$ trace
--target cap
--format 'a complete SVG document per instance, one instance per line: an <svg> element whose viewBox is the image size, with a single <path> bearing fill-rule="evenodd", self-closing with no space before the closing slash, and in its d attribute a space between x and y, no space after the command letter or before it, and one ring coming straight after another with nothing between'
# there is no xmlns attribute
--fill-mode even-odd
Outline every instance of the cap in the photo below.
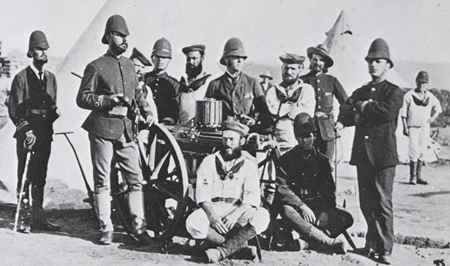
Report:
<svg viewBox="0 0 450 266"><path fill-rule="evenodd" d="M224 130L228 130L237 132L238 133L242 136L243 136L247 135L249 131L249 127L236 121L226 121L223 123L224 129Z"/></svg>
<svg viewBox="0 0 450 266"><path fill-rule="evenodd" d="M193 45L182 48L182 52L185 54L186 54L192 51L197 51L204 52L205 48L205 45L199 44L195 44L197 45Z"/></svg>
<svg viewBox="0 0 450 266"><path fill-rule="evenodd" d="M303 56L298 55L289 53L285 53L287 54L282 55L279 57L282 62L288 64L303 64L304 60L305 62L305 57Z"/></svg>

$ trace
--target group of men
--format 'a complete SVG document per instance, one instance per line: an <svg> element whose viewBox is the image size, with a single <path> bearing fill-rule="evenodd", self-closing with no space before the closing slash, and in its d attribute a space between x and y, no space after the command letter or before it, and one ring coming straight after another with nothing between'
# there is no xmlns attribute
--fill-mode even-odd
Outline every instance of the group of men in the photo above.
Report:
<svg viewBox="0 0 450 266"><path fill-rule="evenodd" d="M258 172L254 158L243 149L249 131L274 135L283 156L279 157L277 173L278 179L274 207L300 237L313 246L324 247L338 253L346 253L345 243L335 238L354 223L351 215L337 208L331 162L333 156L335 132L346 126L356 126L351 162L357 168L361 209L368 225L365 250L369 256L389 265L394 240L393 225L392 192L395 166L398 162L395 133L400 108L405 101L403 112L405 133L411 136L411 183L424 183L420 176L421 148L429 131L429 125L441 111L439 104L425 88L428 78L426 72L420 72L417 80L418 88L404 97L402 89L386 80L387 71L393 66L386 41L377 38L371 45L366 59L372 80L358 89L349 98L338 79L326 73L334 64L325 45L308 48L307 55L310 61L310 72L300 77L306 57L290 53L280 56L282 77L281 84L270 84L270 72L263 73L264 80L261 84L241 71L247 56L242 42L237 38L228 39L220 63L226 67L226 72L214 80L203 68L205 45L192 45L181 49L186 57L186 75L179 81L168 75L166 71L172 56L171 43L164 38L157 40L153 47L150 60L135 48L130 59L123 56L128 47L126 38L130 33L123 17L115 15L108 19L102 41L108 48L106 53L86 66L76 100L78 107L92 110L82 126L88 132L93 167L95 208L100 224L100 244L111 244L113 240L113 226L111 220L110 178L112 165L118 164L128 185L128 200L134 234L143 245L158 244L147 234L142 190L143 178L139 163L136 122L147 128L155 121L166 124L187 123L195 117L195 101L210 98L222 101L224 117L234 117L224 123L221 150L204 158L197 172L195 199L199 208L187 218L186 229L194 239L205 240L205 256L210 263L235 255L248 253L255 258L255 249L246 245L247 241L266 230L270 221L269 212L261 206ZM42 214L43 196L53 131L52 124L60 115L56 106L57 85L55 76L43 68L47 60L46 51L49 47L45 34L37 30L30 35L28 56L34 61L14 78L9 99L9 114L17 128L14 136L17 140L18 174L18 193L21 189L27 154L31 153L26 180L31 184L32 208L29 207L29 194L24 197L26 214L21 215L20 232L28 233L32 230L60 230L59 226L49 223ZM333 96L340 102L340 113L335 123L333 114ZM419 112L423 113L421 119L410 118ZM143 71L153 63L153 70L147 73ZM435 112L430 119L431 109Z"/></svg>

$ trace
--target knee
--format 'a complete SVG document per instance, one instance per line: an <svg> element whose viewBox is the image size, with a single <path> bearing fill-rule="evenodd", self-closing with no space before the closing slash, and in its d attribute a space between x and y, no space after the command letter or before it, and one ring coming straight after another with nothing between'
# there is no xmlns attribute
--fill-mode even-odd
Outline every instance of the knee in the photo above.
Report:
<svg viewBox="0 0 450 266"><path fill-rule="evenodd" d="M188 217L186 220L186 229L189 234L195 239L204 239L207 237L208 231L210 224L208 219L206 215L203 211L203 210L200 209L195 211L190 215Z"/></svg>
<svg viewBox="0 0 450 266"><path fill-rule="evenodd" d="M250 220L250 224L254 227L256 234L260 234L265 231L268 227L270 222L270 215L268 211L264 208L257 208L253 215L252 219Z"/></svg>

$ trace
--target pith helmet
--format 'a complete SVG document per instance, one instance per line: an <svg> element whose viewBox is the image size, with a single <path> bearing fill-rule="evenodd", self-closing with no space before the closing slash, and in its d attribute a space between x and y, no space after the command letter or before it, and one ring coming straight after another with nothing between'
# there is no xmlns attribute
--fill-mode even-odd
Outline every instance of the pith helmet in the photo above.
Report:
<svg viewBox="0 0 450 266"><path fill-rule="evenodd" d="M42 31L37 30L33 32L32 32L30 36L29 43L29 47L27 55L30 59L32 57L30 52L31 52L33 48L40 48L46 50L50 47L49 46L47 39L45 35Z"/></svg>
<svg viewBox="0 0 450 266"><path fill-rule="evenodd" d="M110 17L109 17L106 24L105 31L105 32L102 38L102 43L104 44L108 44L108 41L106 37L108 33L113 32L117 32L128 37L129 33L125 20L122 16L118 15L114 15Z"/></svg>
<svg viewBox="0 0 450 266"><path fill-rule="evenodd" d="M329 55L328 49L325 44L320 44L315 47L309 47L307 50L307 55L309 59L311 59L313 54L316 54L322 56L324 59L325 67L327 68L331 68L329 67L333 66L334 62L330 56Z"/></svg>
<svg viewBox="0 0 450 266"><path fill-rule="evenodd" d="M368 54L365 58L366 62L369 59L385 59L390 63L391 67L391 69L394 65L390 58L390 54L388 45L387 45L386 41L381 38L378 38L373 41L369 49Z"/></svg>
<svg viewBox="0 0 450 266"><path fill-rule="evenodd" d="M220 60L221 65L226 65L225 58L230 56L234 56L239 57L246 59L247 58L245 50L243 44L240 39L236 38L231 38L225 43L223 54Z"/></svg>
<svg viewBox="0 0 450 266"><path fill-rule="evenodd" d="M171 53L172 51L170 42L166 39L164 38L160 38L162 39L158 39L155 43L152 50L152 56L156 55L156 56L168 58L172 58L172 54Z"/></svg>
<svg viewBox="0 0 450 266"><path fill-rule="evenodd" d="M425 71L420 71L417 76L416 78L416 82L417 81L421 83L428 83L429 81L429 77L427 72Z"/></svg>
<svg viewBox="0 0 450 266"><path fill-rule="evenodd" d="M315 124L312 118L306 113L300 113L295 117L294 122L294 133L296 136L301 135L317 132Z"/></svg>

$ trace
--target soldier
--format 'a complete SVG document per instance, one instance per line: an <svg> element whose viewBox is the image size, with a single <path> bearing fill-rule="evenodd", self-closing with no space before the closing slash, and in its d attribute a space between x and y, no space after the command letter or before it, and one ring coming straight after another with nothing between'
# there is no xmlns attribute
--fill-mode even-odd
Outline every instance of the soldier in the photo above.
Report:
<svg viewBox="0 0 450 266"><path fill-rule="evenodd" d="M211 81L207 89L206 98L212 98L223 101L224 119L228 116L234 117L251 128L251 131L257 131L262 132L266 129L271 126L272 121L263 92L258 82L253 78L247 75L242 72L244 61L247 57L244 48L243 43L237 38L231 38L226 43L224 47L223 55L220 60L221 64L227 67L226 73L218 78Z"/></svg>
<svg viewBox="0 0 450 266"><path fill-rule="evenodd" d="M402 106L404 93L399 87L386 80L387 73L393 66L390 56L388 45L382 38L374 40L365 59L368 64L369 73L373 80L355 91L340 108L340 120L344 126L356 126L350 164L356 165L358 180L360 206L368 226L364 251L371 257L375 259L377 253L379 263L390 264L394 240L393 225L393 212L392 195L396 164L398 163L397 145L395 133L400 109Z"/></svg>
<svg viewBox="0 0 450 266"><path fill-rule="evenodd" d="M313 120L307 113L300 113L295 118L293 126L298 145L286 153L279 159L279 163L277 196L281 200L282 206L281 212L283 219L287 220L296 232L297 231L302 239L313 245L318 244L322 247L337 253L346 253L346 248L343 241L334 239L353 224L353 218L349 213L336 208L336 198L335 194L336 188L331 171L331 167L328 162L328 158L319 151L313 145L317 131Z"/></svg>
<svg viewBox="0 0 450 266"><path fill-rule="evenodd" d="M259 77L263 80L260 83L262 89L265 95L266 95L269 88L273 86L273 84L269 81L273 79L273 78L269 70L265 70Z"/></svg>
<svg viewBox="0 0 450 266"><path fill-rule="evenodd" d="M426 185L429 183L421 178L421 170L423 159L423 155L427 148L427 144L430 137L430 125L438 116L442 112L442 108L437 98L427 90L428 78L428 73L424 71L420 71L416 78L416 82L417 88L409 91L405 94L403 106L401 112L403 127L403 134L409 137L410 183L411 185L419 184Z"/></svg>
<svg viewBox="0 0 450 266"><path fill-rule="evenodd" d="M27 180L24 187L25 195L23 202L18 204L24 204L25 212L20 217L19 232L28 233L33 230L59 231L60 227L49 222L43 216L44 187L46 183L47 167L51 149L53 130L52 124L60 116L57 107L57 85L55 76L43 67L48 61L46 51L50 47L43 31L34 31L30 37L27 57L34 59L30 65L15 76L12 83L8 106L10 118L16 126L16 131L14 135L17 141L18 175L17 193L20 191L25 165L26 156L28 151L32 151L26 176ZM30 201L27 188L31 183L32 213L28 212Z"/></svg>
<svg viewBox="0 0 450 266"><path fill-rule="evenodd" d="M270 220L268 211L260 207L260 195L257 165L242 152L242 147L245 142L245 137L248 132L248 127L235 121L226 121L222 138L222 150L207 156L200 165L197 174L196 202L201 208L193 212L186 220L186 228L194 239L205 239L217 247L206 250L206 256L209 262L217 262L226 258L240 250L244 253L252 255L246 259L254 259L256 255L255 247L244 247L245 243L266 229Z"/></svg>
<svg viewBox="0 0 450 266"><path fill-rule="evenodd" d="M160 123L169 124L173 124L177 123L179 116L179 84L176 79L170 76L166 72L172 57L170 42L166 38L161 38L154 43L151 58L154 64L154 69L145 75L145 84L151 88L158 112L158 119Z"/></svg>
<svg viewBox="0 0 450 266"><path fill-rule="evenodd" d="M305 57L293 54L286 54L279 57L283 64L281 69L283 81L280 84L272 86L267 93L266 98L269 110L275 118L274 132L276 139L280 146L280 152L283 153L294 147L297 143L293 129L293 122L296 115L303 112L313 116L315 107L315 97L314 90L310 85L303 82L300 78L300 73L303 68L303 64Z"/></svg>
<svg viewBox="0 0 450 266"><path fill-rule="evenodd" d="M137 145L134 141L133 122L131 101L135 101L145 119L149 124L152 119L148 104L142 97L136 98L139 87L135 69L131 60L122 56L128 46L125 38L129 33L125 20L119 15L113 15L107 21L102 43L109 45L106 54L88 64L85 70L77 97L77 105L82 108L92 110L82 126L89 134L93 166L94 186L94 201L100 225L101 235L100 244L108 245L112 243L113 237L113 226L111 221L110 174L111 165L117 162L128 185L128 199L134 232L140 243L150 245L154 243L147 233L144 212L142 187L143 179L139 166L138 159Z"/></svg>
<svg viewBox="0 0 450 266"><path fill-rule="evenodd" d="M339 120L335 124L333 112L333 95L338 100L339 104L343 104L348 97L345 91L337 78L331 75L327 74L329 68L333 66L333 60L329 55L326 45L320 44L316 47L309 47L307 50L307 54L310 61L310 72L300 78L306 83L311 84L315 90L316 100L316 106L314 118L319 132L315 141L314 145L318 148L320 152L326 155L329 159L330 165L332 164L334 149L335 130L342 130L343 127Z"/></svg>
<svg viewBox="0 0 450 266"><path fill-rule="evenodd" d="M203 63L205 56L205 46L200 44L198 45L193 45L183 48L182 51L186 57L186 75L180 78L180 123L183 124L187 123L195 117L196 107L196 101L204 99L208 85L208 80L212 74L207 74L203 69Z"/></svg>

